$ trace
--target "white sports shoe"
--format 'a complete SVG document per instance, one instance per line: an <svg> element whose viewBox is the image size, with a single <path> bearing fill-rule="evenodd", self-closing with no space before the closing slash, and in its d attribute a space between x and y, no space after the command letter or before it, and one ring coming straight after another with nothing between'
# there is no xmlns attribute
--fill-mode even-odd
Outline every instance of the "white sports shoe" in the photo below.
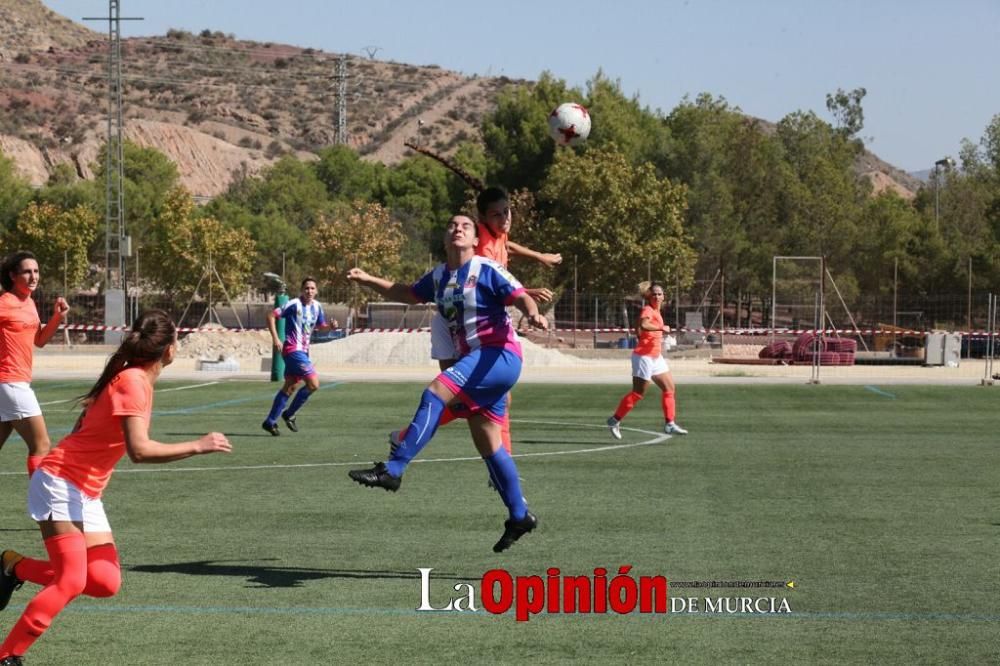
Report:
<svg viewBox="0 0 1000 666"><path fill-rule="evenodd" d="M669 422L664 425L664 431L666 434L687 435L689 432L673 422Z"/></svg>
<svg viewBox="0 0 1000 666"><path fill-rule="evenodd" d="M606 423L609 428L610 433L615 439L620 440L622 439L622 435L620 429L620 422L613 416L608 418Z"/></svg>

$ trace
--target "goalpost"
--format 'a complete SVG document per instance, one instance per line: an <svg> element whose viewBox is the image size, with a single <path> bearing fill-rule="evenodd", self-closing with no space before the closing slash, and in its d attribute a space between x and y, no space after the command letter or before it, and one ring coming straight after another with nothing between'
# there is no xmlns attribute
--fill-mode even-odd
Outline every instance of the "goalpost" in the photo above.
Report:
<svg viewBox="0 0 1000 666"><path fill-rule="evenodd" d="M821 329L825 316L825 261L823 257L813 256L773 256L772 261L772 288L770 337L774 337L775 333L779 328L790 329L800 329L802 321L811 322L805 328ZM779 326L779 316L785 317L783 326ZM817 307L821 311L820 319L816 319Z"/></svg>
<svg viewBox="0 0 1000 666"><path fill-rule="evenodd" d="M825 258L816 256L773 256L772 263L771 329L768 338L773 342L779 328L779 316L787 317L782 328L794 331L811 328L815 333L809 344L811 371L809 383L818 385L820 372L820 352L822 345L824 323L826 319L825 302Z"/></svg>

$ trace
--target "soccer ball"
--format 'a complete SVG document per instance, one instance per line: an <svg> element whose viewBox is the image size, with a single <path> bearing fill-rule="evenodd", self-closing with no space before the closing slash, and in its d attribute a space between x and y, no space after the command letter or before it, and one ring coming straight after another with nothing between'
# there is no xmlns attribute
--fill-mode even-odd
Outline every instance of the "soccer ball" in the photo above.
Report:
<svg viewBox="0 0 1000 666"><path fill-rule="evenodd" d="M591 119L588 110L582 105L575 103L563 103L551 112L548 121L550 134L558 145L573 146L583 143L589 135L591 127Z"/></svg>

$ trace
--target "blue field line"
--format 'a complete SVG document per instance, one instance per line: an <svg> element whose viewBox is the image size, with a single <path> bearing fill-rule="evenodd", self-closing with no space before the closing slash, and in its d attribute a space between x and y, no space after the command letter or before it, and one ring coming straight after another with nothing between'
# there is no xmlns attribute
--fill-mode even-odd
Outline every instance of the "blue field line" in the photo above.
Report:
<svg viewBox="0 0 1000 666"><path fill-rule="evenodd" d="M259 394L256 396L216 402L193 407L171 410L154 410L153 416L161 416L187 415L211 410L220 407L227 406L260 400L265 398L269 399L273 398L278 389L268 394ZM73 427L64 427L62 428L48 428L49 435L64 435L70 433ZM332 382L319 385L319 390L346 384L348 382ZM20 441L17 433L11 433L15 441Z"/></svg>
<svg viewBox="0 0 1000 666"><path fill-rule="evenodd" d="M44 393L52 390L73 387L78 387L82 389L89 388L93 383L86 380L79 380L79 381L40 386L35 393Z"/></svg>
<svg viewBox="0 0 1000 666"><path fill-rule="evenodd" d="M254 396L209 403L193 407L169 410L155 410L152 415L159 416L186 415L208 411L213 409L266 399L271 399L276 395L278 388L273 391L265 394L259 394ZM346 384L346 382L333 382L320 385L319 390L322 390Z"/></svg>
<svg viewBox="0 0 1000 666"><path fill-rule="evenodd" d="M273 607L234 606L109 605L87 604L72 604L63 612L100 613L132 613L136 612L166 614L219 615L229 614L305 616L370 615L410 616L431 618L454 617L492 618L496 616L483 610L458 612L438 611L422 611L406 608ZM968 613L871 611L867 612L839 611L794 611L787 613L673 613L659 614L634 612L626 614L631 617L674 620L682 618L709 619L752 619L861 622L929 622L1000 623L1000 615ZM619 615L610 611L606 613L541 613L530 616L532 620L557 621L561 618L612 618ZM10 608L17 611L23 610L24 606L12 604ZM514 617L512 609L502 615Z"/></svg>
<svg viewBox="0 0 1000 666"><path fill-rule="evenodd" d="M877 387L870 385L865 385L864 388L869 391L878 395L892 399L896 399L898 397L896 395L890 392L882 390Z"/></svg>

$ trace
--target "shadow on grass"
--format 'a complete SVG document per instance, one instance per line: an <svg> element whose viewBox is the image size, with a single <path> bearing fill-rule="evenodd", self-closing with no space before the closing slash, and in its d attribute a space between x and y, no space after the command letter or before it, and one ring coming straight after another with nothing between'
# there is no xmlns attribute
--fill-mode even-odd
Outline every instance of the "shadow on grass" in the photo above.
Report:
<svg viewBox="0 0 1000 666"><path fill-rule="evenodd" d="M249 437L254 438L258 437L263 438L274 438L274 436L268 433L261 431L250 433L236 432L222 432L227 437ZM166 435L173 437L184 437L199 438L206 434L205 432L167 432Z"/></svg>
<svg viewBox="0 0 1000 666"><path fill-rule="evenodd" d="M207 560L164 564L135 565L127 567L128 571L146 573L171 573L195 576L227 576L247 579L248 587L271 588L283 588L300 587L307 581L331 578L358 579L410 579L419 580L420 574L416 569L409 571L325 569L242 564L232 561L220 561ZM463 577L435 572L434 579L469 581L470 577Z"/></svg>

